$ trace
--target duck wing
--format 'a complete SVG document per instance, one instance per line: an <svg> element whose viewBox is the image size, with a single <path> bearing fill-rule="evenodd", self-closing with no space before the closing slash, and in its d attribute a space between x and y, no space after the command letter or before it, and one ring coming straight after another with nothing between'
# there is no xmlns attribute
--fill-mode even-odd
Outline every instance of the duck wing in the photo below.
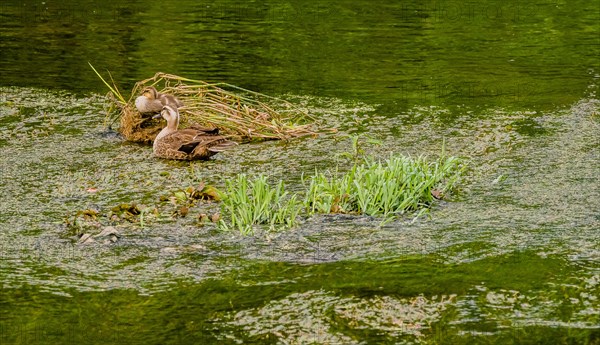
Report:
<svg viewBox="0 0 600 345"><path fill-rule="evenodd" d="M166 136L161 139L162 145L171 149L189 154L199 145L200 141L193 139L197 136L197 131L189 129L184 129L182 130L178 130Z"/></svg>
<svg viewBox="0 0 600 345"><path fill-rule="evenodd" d="M162 105L170 105L174 106L178 108L183 106L184 104L175 97L176 96L161 93L160 95L159 93L158 100L160 101Z"/></svg>
<svg viewBox="0 0 600 345"><path fill-rule="evenodd" d="M161 139L161 143L168 151L175 152L172 156L183 156L175 159L206 159L218 153L233 148L239 144L229 140L222 136L211 134L191 128L186 128L169 134Z"/></svg>
<svg viewBox="0 0 600 345"><path fill-rule="evenodd" d="M217 135L199 135L194 139L199 141L199 143L191 154L194 157L201 159L207 158L216 154L222 152L231 148L238 144L225 138L225 137Z"/></svg>
<svg viewBox="0 0 600 345"><path fill-rule="evenodd" d="M215 144L215 145L208 148L208 151L214 152L216 153L225 151L230 149L238 145L238 143L226 139L222 139L221 141Z"/></svg>
<svg viewBox="0 0 600 345"><path fill-rule="evenodd" d="M208 127L204 127L198 124L193 124L188 128L193 129L202 132L208 135L215 135L219 134L219 128L215 127L214 128Z"/></svg>

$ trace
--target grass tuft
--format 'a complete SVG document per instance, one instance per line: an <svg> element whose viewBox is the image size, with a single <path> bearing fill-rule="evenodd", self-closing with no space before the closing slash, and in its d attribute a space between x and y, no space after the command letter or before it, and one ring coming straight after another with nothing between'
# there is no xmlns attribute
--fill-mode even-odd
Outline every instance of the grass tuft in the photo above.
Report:
<svg viewBox="0 0 600 345"><path fill-rule="evenodd" d="M254 225L265 224L269 226L269 230L278 230L291 227L297 224L297 217L301 211L308 216L318 213L325 214L333 213L362 214L383 218L382 225L409 212L414 212L417 217L427 212L435 199L441 198L454 187L464 170L461 160L455 157L442 157L435 161L428 161L425 156L414 157L393 155L383 161L377 161L371 158L366 158L354 164L348 172L340 174L336 168L335 172L323 172L315 171L314 175L303 179L306 189L303 193L290 195L285 189L283 181L279 181L274 187L267 184L267 177L261 175L252 180L242 173L232 180L227 180L225 190L222 194L221 214L225 216L218 226L223 230L238 230L243 234L253 233Z"/></svg>
<svg viewBox="0 0 600 345"><path fill-rule="evenodd" d="M428 162L426 158L422 156L415 158L404 156L393 156L382 162L367 158L360 164L356 164L346 173L341 175L329 173L317 172L308 179L308 191L303 202L309 214L320 213L339 213L362 214L374 216L381 216L386 219L403 214L408 211L416 211L430 206L434 199L432 192L435 190L442 193L451 190L462 171L460 160L454 157L443 157L434 162Z"/></svg>
<svg viewBox="0 0 600 345"><path fill-rule="evenodd" d="M124 106L127 102L122 95L118 89L114 81L110 72L108 72L111 80L112 82L112 87L93 66L89 61L88 63L91 68L92 68L95 73L109 89L113 98L112 99Z"/></svg>
<svg viewBox="0 0 600 345"><path fill-rule="evenodd" d="M223 230L237 230L244 234L253 233L253 225L264 224L269 225L269 230L277 230L277 228L286 228L293 227L297 222L297 217L302 207L295 194L289 197L283 182L279 181L274 187L268 184L267 176L261 175L253 179L248 178L246 174L239 174L235 180L227 180L225 189L220 196L222 200L221 207L221 214L227 215L229 222L219 220L219 228Z"/></svg>

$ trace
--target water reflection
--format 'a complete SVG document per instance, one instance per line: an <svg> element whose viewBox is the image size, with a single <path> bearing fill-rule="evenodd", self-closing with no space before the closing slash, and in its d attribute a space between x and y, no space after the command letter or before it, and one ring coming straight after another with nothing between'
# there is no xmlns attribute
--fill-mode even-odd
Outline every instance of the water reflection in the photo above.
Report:
<svg viewBox="0 0 600 345"><path fill-rule="evenodd" d="M105 91L85 62L89 61L101 70L108 69L119 84L127 90L137 81L162 71L202 80L227 82L258 91L273 94L289 93L359 99L370 102L392 104L397 111L416 104L512 106L529 107L572 102L582 96L594 75L598 74L598 46L594 43L599 29L596 24L597 14L589 3L580 1L563 5L544 3L529 5L518 2L470 4L455 1L372 5L366 1L341 4L329 1L309 4L292 1L263 3L175 1L168 4L135 1L125 4L88 2L9 2L2 5L2 84L62 88L75 91Z"/></svg>

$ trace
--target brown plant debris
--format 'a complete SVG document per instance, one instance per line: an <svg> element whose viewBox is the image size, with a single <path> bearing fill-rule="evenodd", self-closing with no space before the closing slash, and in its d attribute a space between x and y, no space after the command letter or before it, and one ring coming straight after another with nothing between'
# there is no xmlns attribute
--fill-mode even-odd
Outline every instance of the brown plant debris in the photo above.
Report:
<svg viewBox="0 0 600 345"><path fill-rule="evenodd" d="M315 118L287 101L240 88L232 85L221 83L213 84L160 72L151 78L139 82L134 86L129 100L125 101L114 86L108 94L109 107L107 121L113 122L120 118L120 131L127 140L135 142L151 143L165 124L161 119L152 119L151 114L142 114L135 108L135 100L146 86L154 86L162 93L173 95L183 102L184 106L180 108L181 121L180 129L195 125L219 128L220 133L238 142L285 139L317 134Z"/></svg>

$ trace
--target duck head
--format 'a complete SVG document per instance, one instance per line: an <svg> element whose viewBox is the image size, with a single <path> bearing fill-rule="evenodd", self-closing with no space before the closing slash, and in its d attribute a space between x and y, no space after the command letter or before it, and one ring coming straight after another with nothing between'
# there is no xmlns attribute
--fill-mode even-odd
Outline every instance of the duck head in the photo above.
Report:
<svg viewBox="0 0 600 345"><path fill-rule="evenodd" d="M179 113L176 107L171 105L164 105L161 113L152 117L156 119L161 117L164 118L167 122L168 126L172 126L176 128L178 126L179 120Z"/></svg>
<svg viewBox="0 0 600 345"><path fill-rule="evenodd" d="M158 91L152 86L151 86L143 89L142 94L144 96L150 100L154 100L158 98Z"/></svg>

